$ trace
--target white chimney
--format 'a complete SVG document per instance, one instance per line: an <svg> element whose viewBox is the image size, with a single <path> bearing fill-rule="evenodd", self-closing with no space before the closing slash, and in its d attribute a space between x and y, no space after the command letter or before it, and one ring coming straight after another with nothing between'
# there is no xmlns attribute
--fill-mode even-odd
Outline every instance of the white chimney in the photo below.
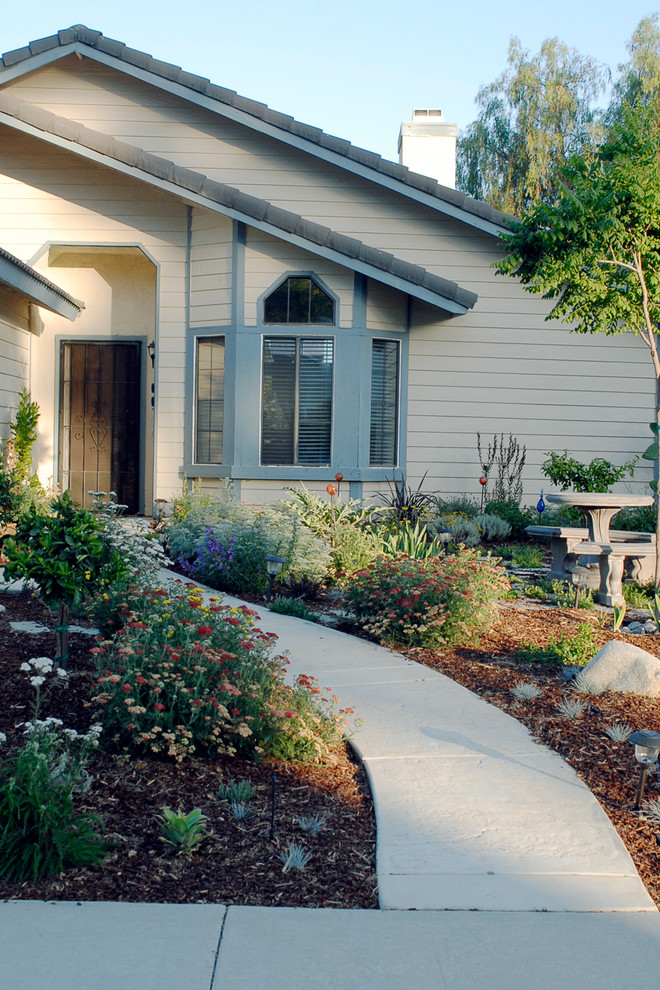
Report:
<svg viewBox="0 0 660 990"><path fill-rule="evenodd" d="M410 170L436 179L441 184L455 189L456 148L457 124L444 122L441 109L414 109L412 121L401 123L398 148L400 164L407 166Z"/></svg>

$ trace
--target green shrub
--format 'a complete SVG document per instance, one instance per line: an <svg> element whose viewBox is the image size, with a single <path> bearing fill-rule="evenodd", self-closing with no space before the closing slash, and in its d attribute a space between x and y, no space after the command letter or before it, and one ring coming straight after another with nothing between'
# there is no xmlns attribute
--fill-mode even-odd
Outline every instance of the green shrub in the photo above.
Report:
<svg viewBox="0 0 660 990"><path fill-rule="evenodd" d="M380 558L367 568L355 574L348 586L346 594L347 602L362 627L373 635L395 644L418 646L461 643L473 638L489 626L494 618L494 601L509 586L502 570L495 564L478 560L475 552L463 549L457 553L427 560L416 560L403 556L395 558Z"/></svg>
<svg viewBox="0 0 660 990"><path fill-rule="evenodd" d="M453 498L439 497L435 498L435 515L443 518L451 515L458 514L470 519L480 513L480 507L477 500L467 495L464 495Z"/></svg>
<svg viewBox="0 0 660 990"><path fill-rule="evenodd" d="M284 505L295 513L305 527L330 547L333 575L337 577L350 573L370 563L381 550L381 540L371 526L373 510L364 506L362 500L350 499L345 502L331 494L327 499L310 491L304 485L288 489L292 496Z"/></svg>
<svg viewBox="0 0 660 990"><path fill-rule="evenodd" d="M542 550L539 547L527 545L506 545L497 548L497 555L506 560L510 560L514 565L527 568L537 568L542 566L544 559Z"/></svg>
<svg viewBox="0 0 660 990"><path fill-rule="evenodd" d="M542 579L535 584L525 585L524 594L529 597L547 601L552 604L562 608L576 608L575 587L557 579L550 580ZM595 608L593 594L589 589L579 588L577 603L577 609L590 610Z"/></svg>
<svg viewBox="0 0 660 990"><path fill-rule="evenodd" d="M622 509L614 518L611 525L611 529L618 529L626 531L633 531L647 533L654 533L656 528L656 505L633 507Z"/></svg>
<svg viewBox="0 0 660 990"><path fill-rule="evenodd" d="M583 622L578 628L577 632L572 636L565 637L551 642L545 646L539 646L529 643L523 643L517 652L516 659L521 662L548 663L569 666L586 666L594 656L596 651L595 635L593 627Z"/></svg>
<svg viewBox="0 0 660 990"><path fill-rule="evenodd" d="M60 720L49 719L26 724L27 737L24 745L0 764L0 875L12 880L23 881L52 876L68 866L88 865L100 861L106 853L106 847L94 830L99 821L91 816L77 813L74 807L74 792L84 779L87 753L83 745L73 758L71 736L63 733ZM93 734L89 737L79 737L91 744Z"/></svg>
<svg viewBox="0 0 660 990"><path fill-rule="evenodd" d="M99 669L98 692L93 699L99 705L106 746L130 752L154 753L174 758L178 763L191 754L279 753L283 746L296 760L326 759L330 741L339 741L344 723L344 713L336 711L333 699L322 693L310 678L300 678L293 689L284 683L285 657L271 655L272 637L254 626L255 612L244 606L235 610L220 606L218 598L206 604L196 587L177 585L171 591L131 589L123 609L125 624L110 641L93 648Z"/></svg>
<svg viewBox="0 0 660 990"><path fill-rule="evenodd" d="M616 482L621 481L626 475L633 476L634 468L637 458L617 467L607 460L599 457L595 458L587 465L569 456L568 451L564 450L561 454L554 452L546 452L547 459L540 467L545 476L564 492L570 488L577 492L590 492L607 493Z"/></svg>
<svg viewBox="0 0 660 990"><path fill-rule="evenodd" d="M480 530L474 521L458 513L454 513L434 519L428 526L429 533L434 536L441 530L449 530L451 543L472 547L477 545L480 541Z"/></svg>
<svg viewBox="0 0 660 990"><path fill-rule="evenodd" d="M634 608L648 609L652 609L654 604L654 590L653 585L641 587L633 583L625 582L622 587L622 591L626 604Z"/></svg>
<svg viewBox="0 0 660 990"><path fill-rule="evenodd" d="M297 597L291 598L280 597L275 599L269 606L270 611L280 614L287 615L313 622L316 622L316 616L309 608L302 599Z"/></svg>
<svg viewBox="0 0 660 990"><path fill-rule="evenodd" d="M522 508L514 501L502 501L488 500L486 507L487 514L499 517L510 526L510 535L512 539L523 541L526 537L526 527L538 523L538 512L529 508Z"/></svg>
<svg viewBox="0 0 660 990"><path fill-rule="evenodd" d="M49 606L59 608L57 631L57 661L64 667L68 658L68 618L70 606L79 604L94 593L128 573L125 564L117 552L107 550L101 535L103 527L92 513L77 507L68 491L51 502L49 515L41 515L33 508L18 521L15 537L5 541L3 550L8 561L5 567L5 575L10 578L21 577L34 580L39 585L39 593Z"/></svg>

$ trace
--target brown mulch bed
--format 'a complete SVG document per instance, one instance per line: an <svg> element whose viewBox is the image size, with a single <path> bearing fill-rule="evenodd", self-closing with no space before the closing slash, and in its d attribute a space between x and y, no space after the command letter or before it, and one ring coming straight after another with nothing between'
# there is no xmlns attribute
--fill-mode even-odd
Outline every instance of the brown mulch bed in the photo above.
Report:
<svg viewBox="0 0 660 990"><path fill-rule="evenodd" d="M90 768L94 779L90 791L78 799L77 810L97 813L103 821L102 835L110 842L110 853L99 866L74 868L46 881L18 883L0 879L0 899L77 900L240 904L347 908L378 908L375 862L375 819L366 774L345 745L334 747L335 765L303 765L267 759L257 763L240 759L189 759L179 765L155 759L130 759L99 752ZM38 621L53 628L53 617L38 601L26 593L0 596L6 611L0 613L0 666L2 689L0 728L9 739L0 752L1 759L23 738L20 723L32 717L33 689L19 664L37 656L54 656L54 634L17 633L10 628L9 621ZM59 681L44 702L40 717L59 716L67 727L87 731L96 714L88 701L95 675L89 652L94 640L79 634L72 635L69 684ZM191 857L170 855L161 840L158 819L164 805L187 812L198 806L208 818L207 836ZM217 798L218 786L231 780L249 779L258 792L250 802L256 813L246 821L236 820L227 802ZM304 870L283 873L279 855L291 840L302 844L312 857ZM298 817L325 816L324 830L319 836L301 832ZM275 838L270 838L273 773L275 777Z"/></svg>
<svg viewBox="0 0 660 990"><path fill-rule="evenodd" d="M650 895L660 908L660 849L655 837L660 834L660 821L654 821L647 813L632 811L639 777L632 744L625 742L614 743L605 733L606 726L619 722L626 722L636 730L647 729L660 732L660 700L609 692L598 697L579 695L588 705L584 713L573 721L558 713L557 706L567 694L573 694L570 684L563 680L559 669L548 665L523 663L516 660L516 650L523 642L541 645L575 633L581 623L593 624L599 648L612 638L634 643L660 658L660 635L634 636L602 628L595 612L570 610L517 603L500 605L498 620L492 630L474 646L432 650L417 649L408 651L409 657L440 671L522 722L536 739L557 752L572 766L594 794L621 836ZM543 691L539 699L518 701L510 693L516 683L532 679ZM649 772L644 798L660 798L659 778Z"/></svg>

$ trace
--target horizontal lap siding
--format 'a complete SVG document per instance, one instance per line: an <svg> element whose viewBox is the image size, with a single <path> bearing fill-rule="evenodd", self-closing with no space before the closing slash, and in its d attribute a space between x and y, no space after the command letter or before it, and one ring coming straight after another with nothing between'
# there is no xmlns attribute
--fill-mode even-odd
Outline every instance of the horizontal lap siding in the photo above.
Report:
<svg viewBox="0 0 660 990"><path fill-rule="evenodd" d="M425 487L447 494L478 494L480 469L475 442L478 430L486 442L495 433L511 433L528 449L524 477L526 502L534 502L541 487L552 487L539 468L550 450L565 450L582 462L603 456L618 465L643 451L651 438L648 426L653 410L653 377L647 350L633 335L612 336L571 334L566 326L552 322L543 324L529 320L526 328L487 327L491 314L483 315L481 298L473 313L440 327L414 327L411 333L408 408L408 470L411 483L416 484L428 469ZM646 494L653 471L649 462L639 461L633 480L618 487ZM515 293L521 291L511 279L511 309L516 305Z"/></svg>
<svg viewBox="0 0 660 990"><path fill-rule="evenodd" d="M30 336L28 332L18 325L25 322L27 314L27 305L15 294L0 286L0 442L9 438L9 426L13 419L17 408L21 389L28 386L28 375Z"/></svg>
<svg viewBox="0 0 660 990"><path fill-rule="evenodd" d="M232 222L228 218L200 209L194 208L192 218L191 245L191 326L198 327L230 324L232 316Z"/></svg>
<svg viewBox="0 0 660 990"><path fill-rule="evenodd" d="M407 326L407 297L399 292L370 279L368 283L367 296L367 326L373 330L396 331L405 331Z"/></svg>
<svg viewBox="0 0 660 990"><path fill-rule="evenodd" d="M260 296L287 272L313 271L339 299L338 323L343 326L350 326L352 322L353 284L354 280L352 272L324 259L256 230L248 228L245 252L245 324L254 325L258 322L257 304Z"/></svg>

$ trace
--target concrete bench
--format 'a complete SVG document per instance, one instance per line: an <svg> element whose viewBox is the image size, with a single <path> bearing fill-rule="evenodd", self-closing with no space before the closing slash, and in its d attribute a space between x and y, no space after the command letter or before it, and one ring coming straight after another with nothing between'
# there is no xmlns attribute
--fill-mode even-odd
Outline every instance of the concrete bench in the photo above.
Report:
<svg viewBox="0 0 660 990"><path fill-rule="evenodd" d="M579 575L588 588L598 589L597 599L602 605L622 604L623 599L621 587L626 563L631 577L638 585L653 580L655 571L655 534L641 533L614 530L609 533L610 542L606 544L589 542L587 528L548 526L529 526L526 531L529 535L550 537L552 554L550 579L567 580ZM580 564L580 558L588 558L584 563Z"/></svg>

